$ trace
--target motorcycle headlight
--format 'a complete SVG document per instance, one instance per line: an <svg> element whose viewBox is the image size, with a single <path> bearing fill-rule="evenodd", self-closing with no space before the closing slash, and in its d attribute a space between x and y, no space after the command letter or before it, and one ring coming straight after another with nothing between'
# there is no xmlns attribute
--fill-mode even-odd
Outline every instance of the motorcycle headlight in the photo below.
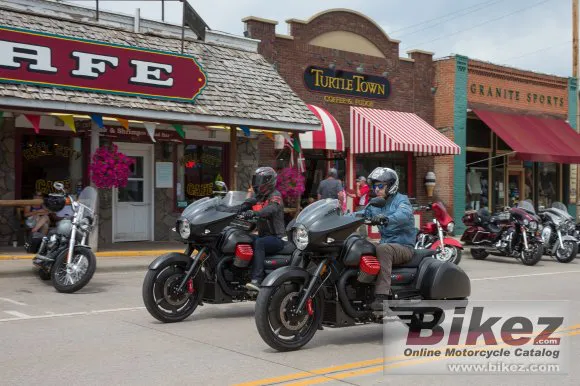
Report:
<svg viewBox="0 0 580 386"><path fill-rule="evenodd" d="M296 246L299 250L304 250L307 246L309 241L308 236L308 232L306 228L302 225L298 225L294 231L293 234L293 240Z"/></svg>
<svg viewBox="0 0 580 386"><path fill-rule="evenodd" d="M454 222L450 222L447 226L447 230L450 234L451 233L454 231Z"/></svg>
<svg viewBox="0 0 580 386"><path fill-rule="evenodd" d="M531 221L529 225L530 230L534 231L538 229L538 223L535 221Z"/></svg>
<svg viewBox="0 0 580 386"><path fill-rule="evenodd" d="M81 230L85 232L89 231L90 225L90 221L88 218L84 218L80 223L79 226Z"/></svg>
<svg viewBox="0 0 580 386"><path fill-rule="evenodd" d="M529 225L529 221L526 219L524 219L523 223L526 227L527 226Z"/></svg>
<svg viewBox="0 0 580 386"><path fill-rule="evenodd" d="M191 234L190 224L188 220L184 219L179 222L178 226L178 230L180 235L183 239L189 239L189 238Z"/></svg>

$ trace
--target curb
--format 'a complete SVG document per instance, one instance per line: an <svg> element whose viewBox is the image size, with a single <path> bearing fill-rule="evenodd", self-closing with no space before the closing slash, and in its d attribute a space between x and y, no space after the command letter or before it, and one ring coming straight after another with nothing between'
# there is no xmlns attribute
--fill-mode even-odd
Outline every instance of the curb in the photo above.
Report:
<svg viewBox="0 0 580 386"><path fill-rule="evenodd" d="M164 254L176 252L181 254L184 250L155 250L133 251L128 251L109 251L97 252L95 253L96 257L133 257L154 256L158 256ZM0 254L0 260L32 260L35 255L33 254Z"/></svg>

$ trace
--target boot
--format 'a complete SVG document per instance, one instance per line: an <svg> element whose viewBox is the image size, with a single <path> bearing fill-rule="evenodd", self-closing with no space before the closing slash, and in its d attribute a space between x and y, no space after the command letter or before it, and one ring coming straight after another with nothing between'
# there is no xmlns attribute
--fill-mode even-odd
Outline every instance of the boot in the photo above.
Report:
<svg viewBox="0 0 580 386"><path fill-rule="evenodd" d="M370 306L373 311L383 311L383 303L388 300L392 299L391 293L387 294L379 294L375 295L375 300L372 302Z"/></svg>

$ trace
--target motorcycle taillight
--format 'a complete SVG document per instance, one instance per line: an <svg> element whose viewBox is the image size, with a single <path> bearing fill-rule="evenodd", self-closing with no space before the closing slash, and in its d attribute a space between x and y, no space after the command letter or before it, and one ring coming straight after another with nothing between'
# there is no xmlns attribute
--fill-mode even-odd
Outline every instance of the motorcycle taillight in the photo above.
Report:
<svg viewBox="0 0 580 386"><path fill-rule="evenodd" d="M235 252L235 256L240 259L250 261L253 256L253 249L251 245L249 244L238 244L236 247Z"/></svg>
<svg viewBox="0 0 580 386"><path fill-rule="evenodd" d="M359 266L361 271L369 275L373 275L373 276L378 274L380 270L380 264L376 257L371 255L364 255L366 256L362 256L360 262Z"/></svg>

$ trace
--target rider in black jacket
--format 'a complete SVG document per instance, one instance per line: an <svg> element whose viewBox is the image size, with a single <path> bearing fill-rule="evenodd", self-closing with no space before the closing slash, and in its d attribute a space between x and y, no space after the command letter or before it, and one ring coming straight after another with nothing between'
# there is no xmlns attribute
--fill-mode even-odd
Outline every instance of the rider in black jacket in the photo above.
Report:
<svg viewBox="0 0 580 386"><path fill-rule="evenodd" d="M276 190L277 174L271 167L260 167L255 172L252 179L252 187L254 191L254 195L258 202L252 209L244 213L242 217L249 218L258 217L257 223L258 235L255 237L253 245L254 253L252 265L252 273L251 282L246 284L247 289L254 291L259 291L259 287L264 277L264 261L267 254L274 254L283 249L285 244L282 238L285 234L284 215L284 207L281 194Z"/></svg>

